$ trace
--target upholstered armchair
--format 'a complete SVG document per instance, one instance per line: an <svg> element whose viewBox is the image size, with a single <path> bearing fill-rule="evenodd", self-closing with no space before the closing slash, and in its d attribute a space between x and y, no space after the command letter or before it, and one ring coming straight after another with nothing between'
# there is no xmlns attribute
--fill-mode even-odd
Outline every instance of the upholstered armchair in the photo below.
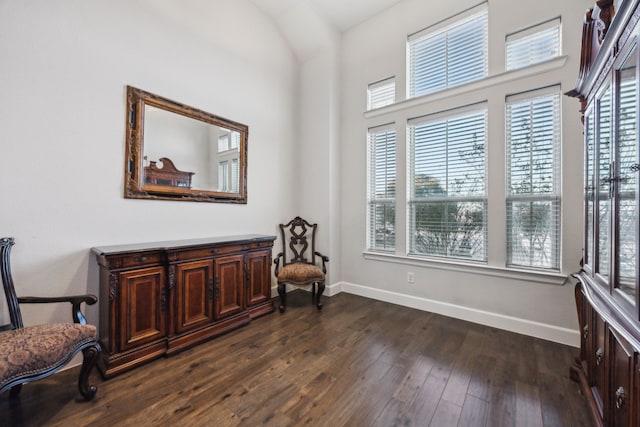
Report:
<svg viewBox="0 0 640 427"><path fill-rule="evenodd" d="M279 224L282 244L282 252L278 253L274 260L278 291L280 302L279 310L282 314L286 309L286 285L303 286L312 285L312 303L316 304L318 310L322 309L321 296L325 288L326 264L330 260L315 249L315 244L317 224L312 224L298 216L286 224ZM321 260L321 268L315 261Z"/></svg>
<svg viewBox="0 0 640 427"><path fill-rule="evenodd" d="M79 375L78 385L81 394L86 400L90 400L96 395L97 387L88 383L90 371L95 365L101 350L97 340L96 326L87 324L81 309L82 302L91 305L97 303L97 298L92 295L40 298L42 297L17 297L10 269L10 252L14 242L14 238L0 238L0 274L8 307L10 324L0 325L0 393L10 389L10 397L14 398L18 396L24 383L47 377L58 371L68 363L76 353L83 351L84 360ZM66 302L71 304L74 323L47 324L24 327L19 303L59 303Z"/></svg>

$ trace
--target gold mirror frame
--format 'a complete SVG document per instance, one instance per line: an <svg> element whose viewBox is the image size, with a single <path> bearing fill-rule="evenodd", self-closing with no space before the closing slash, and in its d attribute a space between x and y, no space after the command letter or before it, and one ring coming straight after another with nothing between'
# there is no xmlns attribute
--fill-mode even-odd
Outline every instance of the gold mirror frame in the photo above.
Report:
<svg viewBox="0 0 640 427"><path fill-rule="evenodd" d="M247 152L248 126L237 122L232 121L127 85L126 149L125 170L125 185L124 194L125 198L188 201L230 203L247 204ZM193 188L184 183L167 185L161 185L150 183L145 178L145 170L149 170L149 166L145 166L145 111L147 106L193 119L239 133L239 152L237 192L216 191L207 189ZM170 161L166 163L167 170L174 166ZM189 176L190 181L191 172L180 172ZM155 162L151 162L151 167L155 169Z"/></svg>

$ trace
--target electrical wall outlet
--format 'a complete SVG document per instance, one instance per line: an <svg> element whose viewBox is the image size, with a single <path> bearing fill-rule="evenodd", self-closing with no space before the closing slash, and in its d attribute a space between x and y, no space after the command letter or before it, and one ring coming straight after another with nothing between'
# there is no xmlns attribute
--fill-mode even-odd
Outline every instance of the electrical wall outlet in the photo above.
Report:
<svg viewBox="0 0 640 427"><path fill-rule="evenodd" d="M408 272L407 275L407 283L412 284L414 283L414 273L412 272Z"/></svg>

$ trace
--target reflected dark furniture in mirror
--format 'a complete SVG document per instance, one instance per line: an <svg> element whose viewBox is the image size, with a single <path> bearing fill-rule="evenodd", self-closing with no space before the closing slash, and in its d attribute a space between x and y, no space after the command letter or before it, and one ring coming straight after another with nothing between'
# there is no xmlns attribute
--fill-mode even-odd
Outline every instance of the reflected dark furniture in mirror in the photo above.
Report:
<svg viewBox="0 0 640 427"><path fill-rule="evenodd" d="M94 295L85 295L62 297L17 297L10 268L10 252L14 242L14 238L0 238L0 271L9 312L10 323L0 326L0 393L10 389L10 397L17 397L21 390L22 384L50 376L65 366L79 350L83 352L84 359L79 375L78 384L80 392L86 400L91 400L96 395L97 387L88 383L90 372L97 362L101 349L97 341L96 326L88 325L80 309L82 302L91 305L98 301ZM20 310L19 303L58 303L67 302L71 304L74 323L47 324L24 327Z"/></svg>
<svg viewBox="0 0 640 427"><path fill-rule="evenodd" d="M163 157L158 160L162 165L162 167L157 166L157 161L150 161L150 165L145 167L145 184L159 185L186 188L191 188L191 180L194 173L185 171L178 170L171 160L165 157Z"/></svg>
<svg viewBox="0 0 640 427"><path fill-rule="evenodd" d="M125 183L124 194L126 198L247 204L247 154L248 126L133 87L127 86ZM161 172L165 175L168 162L174 170L173 179L159 178ZM162 169L152 162L147 165L147 160L164 160ZM179 173L188 174L188 179L184 176L178 177ZM173 164L179 165L179 171Z"/></svg>
<svg viewBox="0 0 640 427"><path fill-rule="evenodd" d="M274 259L275 269L278 285L278 292L280 299L279 309L282 314L286 309L286 285L303 286L312 285L312 302L316 304L319 311L322 307L321 296L325 288L326 264L330 259L315 250L317 224L312 224L298 216L286 224L279 224L283 249ZM316 258L321 261L321 267L316 264Z"/></svg>

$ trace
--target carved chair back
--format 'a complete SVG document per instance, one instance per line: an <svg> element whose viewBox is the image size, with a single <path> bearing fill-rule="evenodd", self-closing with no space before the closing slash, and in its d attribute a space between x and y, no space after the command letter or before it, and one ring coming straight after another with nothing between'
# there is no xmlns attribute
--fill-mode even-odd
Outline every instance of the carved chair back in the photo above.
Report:
<svg viewBox="0 0 640 427"><path fill-rule="evenodd" d="M298 216L286 224L279 224L283 249L283 266L292 263L299 263L315 264L316 258L315 241L317 224L312 224Z"/></svg>
<svg viewBox="0 0 640 427"><path fill-rule="evenodd" d="M15 290L10 268L10 255L11 249L15 242L13 238L0 238L0 276L2 280L4 292L8 308L10 320L11 323L0 325L0 331L12 330L24 327L17 295Z"/></svg>

